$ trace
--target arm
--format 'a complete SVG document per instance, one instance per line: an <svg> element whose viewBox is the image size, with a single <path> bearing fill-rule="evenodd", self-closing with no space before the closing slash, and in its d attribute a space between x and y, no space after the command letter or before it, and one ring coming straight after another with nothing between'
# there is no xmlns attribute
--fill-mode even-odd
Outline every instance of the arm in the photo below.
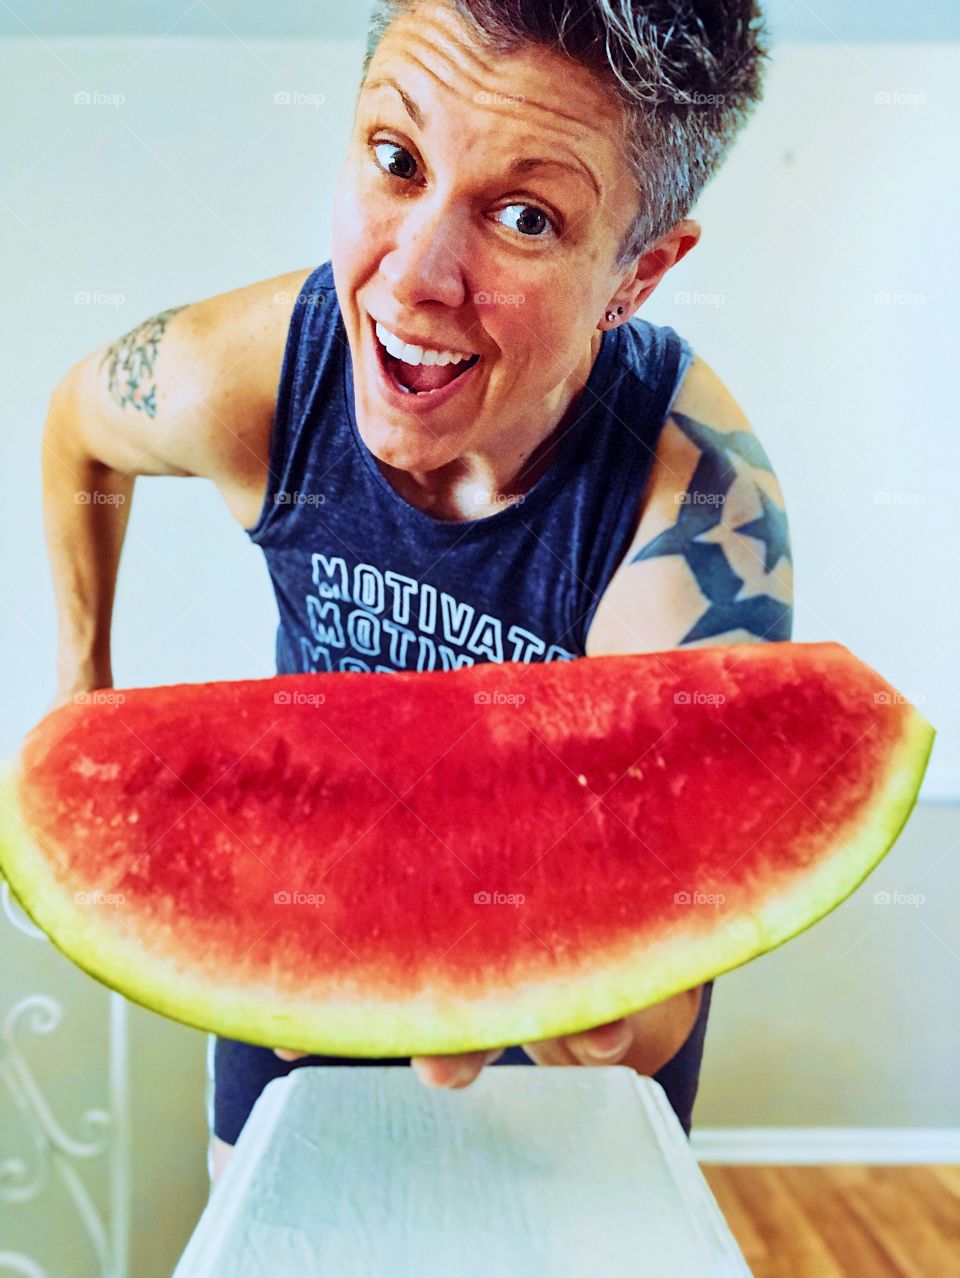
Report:
<svg viewBox="0 0 960 1278"><path fill-rule="evenodd" d="M165 405L158 418L157 397L161 339L174 310L155 317L79 362L60 380L51 397L43 433L41 462L45 537L53 582L58 624L57 683L54 705L69 698L74 692L112 685L110 630L116 579L137 475L183 473L161 445L170 414Z"/></svg>
<svg viewBox="0 0 960 1278"><path fill-rule="evenodd" d="M662 432L633 542L597 608L587 639L587 655L664 651L672 648L789 640L792 633L792 570L789 534L781 489L768 459L745 414L710 368L696 357L687 373ZM699 1013L703 987L698 986L624 1019L623 1041L629 1044L619 1061L645 1074L655 1073L677 1053L688 1037Z"/></svg>
<svg viewBox="0 0 960 1278"><path fill-rule="evenodd" d="M634 539L598 604L586 641L586 656L657 652L688 645L707 646L790 639L792 628L792 577L789 541L782 493L765 453L742 410L718 377L697 357L688 370L663 429L640 508ZM564 1037L522 1046L541 1065L625 1065L643 1074L655 1074L678 1052L691 1033L702 1003L703 986L697 986L614 1022ZM442 1086L464 1086L502 1053L494 1051L447 1057L417 1057L412 1061L424 1082Z"/></svg>
<svg viewBox="0 0 960 1278"><path fill-rule="evenodd" d="M116 581L137 476L207 477L217 485L228 504L248 476L265 468L279 367L290 309L290 288L296 289L305 272L299 271L151 316L133 329L90 353L65 374L52 393L43 433L42 472L45 535L53 582L58 623L57 688L49 710L78 692L113 685L110 633Z"/></svg>

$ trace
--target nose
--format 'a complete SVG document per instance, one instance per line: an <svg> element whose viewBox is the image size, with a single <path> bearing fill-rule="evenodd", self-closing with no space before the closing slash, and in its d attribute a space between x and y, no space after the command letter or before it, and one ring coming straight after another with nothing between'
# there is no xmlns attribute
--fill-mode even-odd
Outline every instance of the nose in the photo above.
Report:
<svg viewBox="0 0 960 1278"><path fill-rule="evenodd" d="M465 271L468 259L465 229L457 225L455 214L439 200L429 203L422 197L403 216L397 227L394 247L382 258L380 269L400 307L411 308L425 302L437 302L452 308L460 308L466 299Z"/></svg>

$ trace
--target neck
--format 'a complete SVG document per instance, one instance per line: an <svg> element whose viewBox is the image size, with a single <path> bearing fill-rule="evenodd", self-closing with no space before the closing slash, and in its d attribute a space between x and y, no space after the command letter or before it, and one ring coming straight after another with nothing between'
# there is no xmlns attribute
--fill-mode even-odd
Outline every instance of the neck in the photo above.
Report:
<svg viewBox="0 0 960 1278"><path fill-rule="evenodd" d="M602 332L593 335L588 356L576 371L558 387L555 402L539 421L526 420L499 433L497 437L433 470L423 471L397 469L379 460L378 465L393 487L411 504L439 519L460 520L485 517L498 511L530 490L556 459L558 449L585 387L602 342Z"/></svg>

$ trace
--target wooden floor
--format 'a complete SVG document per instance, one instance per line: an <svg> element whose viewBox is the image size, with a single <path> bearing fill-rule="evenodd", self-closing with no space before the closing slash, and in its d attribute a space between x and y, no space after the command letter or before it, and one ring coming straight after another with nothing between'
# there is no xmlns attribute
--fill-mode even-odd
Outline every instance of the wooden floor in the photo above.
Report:
<svg viewBox="0 0 960 1278"><path fill-rule="evenodd" d="M960 1278L960 1166L726 1166L705 1164L701 1168L755 1278Z"/></svg>

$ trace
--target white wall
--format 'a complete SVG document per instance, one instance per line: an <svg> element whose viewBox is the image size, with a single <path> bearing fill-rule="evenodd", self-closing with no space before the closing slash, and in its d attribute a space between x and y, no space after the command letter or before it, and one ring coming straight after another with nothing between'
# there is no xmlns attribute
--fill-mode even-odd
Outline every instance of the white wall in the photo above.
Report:
<svg viewBox="0 0 960 1278"><path fill-rule="evenodd" d="M943 45L816 45L780 48L764 105L698 208L704 241L664 282L643 313L683 331L745 406L773 461L789 503L797 576L797 640L837 638L921 704L939 732L925 795L960 796L960 699L952 660L957 624L955 484L958 458L952 311L958 221L955 89L959 54ZM0 50L6 128L0 129L0 347L0 658L7 673L0 716L0 758L12 751L53 691L55 624L40 513L39 442L47 400L58 375L89 349L158 310L327 258L330 192L347 134L362 45L225 38L221 40L2 40ZM960 1053L956 931L960 808L924 803L875 880L875 888L927 894L923 908L883 910L864 891L795 942L718 981L697 1118L699 1124L958 1124L960 1109L949 1075ZM126 686L271 674L276 609L261 558L204 481L139 480L120 575L114 642L116 681ZM135 1251L139 1278L164 1275L204 1200L203 1036L134 1009L137 1146ZM7 971L0 1005L34 987L91 1005L103 994L88 983L82 996L58 956L34 968L23 948ZM59 1033L69 1053L100 1050L85 1015ZM273 105L279 90L326 96L322 107ZM76 92L126 95L122 106L73 103ZM124 295L123 305L74 303L80 292ZM879 291L914 300L877 304Z"/></svg>
<svg viewBox="0 0 960 1278"><path fill-rule="evenodd" d="M952 660L960 613L955 566L960 533L955 491L960 456L954 350L960 171L957 161L955 80L960 66L959 50L931 44L809 45L783 46L771 70L765 101L695 212L704 229L702 242L663 282L644 313L683 332L743 405L769 453L785 492L794 548L797 641L831 639L843 643L917 703L938 731L923 796L960 800L960 682ZM676 305L680 292L707 300Z"/></svg>

